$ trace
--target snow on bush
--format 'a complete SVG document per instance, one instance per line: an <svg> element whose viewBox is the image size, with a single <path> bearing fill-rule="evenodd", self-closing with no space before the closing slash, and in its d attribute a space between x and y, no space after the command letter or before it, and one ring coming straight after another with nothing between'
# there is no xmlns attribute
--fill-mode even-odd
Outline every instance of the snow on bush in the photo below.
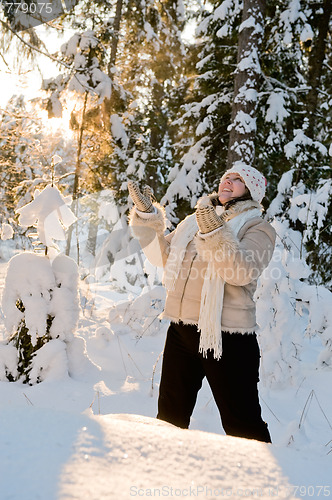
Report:
<svg viewBox="0 0 332 500"><path fill-rule="evenodd" d="M276 248L272 260L261 276L256 294L257 306L257 321L260 326L259 339L262 352L262 375L263 381L266 385L283 388L290 383L299 384L305 368L332 368L332 293L323 286L308 285L305 281L310 274L310 269L301 253L301 245L302 235L297 231L291 229L287 220L282 221L275 219L272 224L276 230L277 236Z"/></svg>
<svg viewBox="0 0 332 500"><path fill-rule="evenodd" d="M17 362L17 349L12 345L6 345L0 342L0 381L6 380L11 378L15 379L18 377Z"/></svg>
<svg viewBox="0 0 332 500"><path fill-rule="evenodd" d="M118 323L122 323L128 326L136 333L136 337L140 338L144 335L153 335L159 333L162 321L167 322L164 320L160 320L159 316L162 312L164 307L165 295L164 287L160 286L155 286L151 288L147 286L143 288L141 294L135 298L129 295L128 299L121 301L116 304L110 309L109 316L109 321L111 325ZM141 314L143 310L145 314Z"/></svg>
<svg viewBox="0 0 332 500"><path fill-rule="evenodd" d="M277 235L276 248L270 265L264 272L256 293L257 303L258 323L261 328L259 333L263 356L262 363L264 382L271 386L284 386L291 382L298 384L306 368L332 368L332 293L323 286L312 285L312 271L306 262L307 256L305 243L312 238L319 245L319 231L325 225L331 191L331 181L327 179L318 182L314 189L307 188L301 181L294 185L294 169L283 174L278 185L278 193L268 209L268 216L274 219L272 224L275 228ZM292 228L298 220L304 225L303 234Z"/></svg>
<svg viewBox="0 0 332 500"><path fill-rule="evenodd" d="M54 339L46 343L39 349L35 352L35 356L33 357L29 374L29 384L32 385L46 379L49 380L58 380L62 378L64 374L68 372L68 360L66 352L66 344L58 339Z"/></svg>
<svg viewBox="0 0 332 500"><path fill-rule="evenodd" d="M128 225L126 215L121 215L115 224L96 255L95 262L95 275L96 279L100 280L104 277L112 280L114 287L121 291L139 294L146 283L146 279L143 272L143 262L139 243L132 236Z"/></svg>
<svg viewBox="0 0 332 500"><path fill-rule="evenodd" d="M79 313L77 286L78 286L78 271L76 263L69 257L62 255L57 256L52 263L47 257L27 252L15 256L9 261L3 296L3 307L7 334L6 345L1 345L0 356L0 380L16 380L21 379L26 383L34 384L43 380L48 376L54 377L66 374L68 370L68 362L66 354L66 345L73 341ZM15 364L13 346L15 349Z"/></svg>
<svg viewBox="0 0 332 500"><path fill-rule="evenodd" d="M36 227L40 242L48 247L58 249L53 240L65 240L65 234L64 229L68 228L76 219L73 213L67 205L71 201L70 197L64 198L58 189L54 186L48 185L41 192L36 190L34 194L34 200L16 211L19 215L19 224L26 227Z"/></svg>
<svg viewBox="0 0 332 500"><path fill-rule="evenodd" d="M3 223L0 229L0 239L4 240L4 241L12 238L14 233L11 225L4 223Z"/></svg>
<svg viewBox="0 0 332 500"><path fill-rule="evenodd" d="M53 261L48 256L27 252L15 256L9 261L7 271L3 296L3 307L7 337L0 347L0 380L15 381L19 379L25 383L34 384L46 379L56 379L68 373L76 372L79 367L86 367L88 360L86 354L84 341L74 336L79 316L78 285L78 267L72 258L59 254L54 240L65 240L65 229L77 219L67 205L69 198L64 198L56 187L48 186L42 191L36 191L33 201L18 210L20 225L37 227L36 235L47 250L52 249Z"/></svg>
<svg viewBox="0 0 332 500"><path fill-rule="evenodd" d="M50 314L54 317L50 331L51 335L62 340L71 340L74 332L76 328L79 315L78 290L78 268L76 263L70 258L64 255L59 255L52 261L52 269L56 285L52 293L52 299L50 303Z"/></svg>

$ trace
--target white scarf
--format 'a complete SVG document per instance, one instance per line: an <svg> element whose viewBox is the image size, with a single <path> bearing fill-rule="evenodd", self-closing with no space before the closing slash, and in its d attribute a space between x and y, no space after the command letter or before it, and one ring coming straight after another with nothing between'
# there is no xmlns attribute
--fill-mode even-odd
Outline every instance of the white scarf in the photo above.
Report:
<svg viewBox="0 0 332 500"><path fill-rule="evenodd" d="M203 287L202 287L198 329L201 333L200 338L199 350L206 358L208 350L213 350L215 358L219 359L222 354L221 319L223 305L224 289L225 280L215 271L212 260L210 261L205 272ZM195 213L184 219L177 227L171 243L169 255L166 264L163 277L163 283L168 291L174 290L175 283L179 274L186 250L187 246L194 237L198 230ZM253 218L261 215L261 210L255 208L243 212L226 222L236 235L247 221ZM223 213L224 208L217 205L216 210L219 216Z"/></svg>

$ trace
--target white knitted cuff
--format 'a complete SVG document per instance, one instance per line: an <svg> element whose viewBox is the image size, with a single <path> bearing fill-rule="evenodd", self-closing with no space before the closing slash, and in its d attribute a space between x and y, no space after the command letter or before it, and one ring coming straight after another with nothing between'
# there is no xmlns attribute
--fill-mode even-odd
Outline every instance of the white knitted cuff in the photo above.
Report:
<svg viewBox="0 0 332 500"><path fill-rule="evenodd" d="M156 214L157 214L157 210L155 206L153 206L154 212L144 212L140 211L135 207L136 212L138 216L144 219L148 219L152 216Z"/></svg>
<svg viewBox="0 0 332 500"><path fill-rule="evenodd" d="M198 236L203 239L205 239L213 235L222 229L223 226L221 226L217 228L216 229L211 231L207 233L202 233L199 231L198 230L197 236Z"/></svg>

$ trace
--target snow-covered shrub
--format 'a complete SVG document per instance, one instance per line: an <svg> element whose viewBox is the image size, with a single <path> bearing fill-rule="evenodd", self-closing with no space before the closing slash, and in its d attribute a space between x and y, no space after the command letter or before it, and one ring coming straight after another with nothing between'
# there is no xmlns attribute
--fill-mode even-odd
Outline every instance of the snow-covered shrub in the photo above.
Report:
<svg viewBox="0 0 332 500"><path fill-rule="evenodd" d="M260 326L259 339L262 352L262 380L264 384L281 388L290 383L300 383L299 377L303 377L304 368L314 369L321 368L332 368L332 293L324 287L308 284L307 280L311 271L305 260L305 255L301 247L302 237L301 233L290 228L289 221L275 219L272 224L276 230L277 236L276 247L272 260L261 276L256 293L257 307L257 321Z"/></svg>
<svg viewBox="0 0 332 500"><path fill-rule="evenodd" d="M160 286L156 286L152 288L148 287L144 287L139 297L133 298L130 294L127 300L120 301L111 308L109 314L109 321L111 325L118 323L122 323L127 326L128 326L136 333L136 337L140 338L144 335L152 335L158 333L161 327L161 320L159 316L162 312L164 307L165 293L164 287Z"/></svg>
<svg viewBox="0 0 332 500"><path fill-rule="evenodd" d="M78 279L78 271L76 263L69 257L62 255L57 256L52 262L45 256L27 252L15 256L9 261L3 296L3 307L7 333L6 346L1 346L0 355L0 379L14 381L19 379L26 383L32 384L44 380L47 374L56 372L62 374L67 372L66 344L73 340L79 312L77 287ZM13 362L14 351L10 346L15 348L16 362ZM47 342L51 344L46 347Z"/></svg>
<svg viewBox="0 0 332 500"><path fill-rule="evenodd" d="M45 248L45 255L27 252L15 256L9 260L3 296L3 307L7 337L0 351L0 380L15 381L19 379L26 383L34 384L50 377L56 377L69 371L68 348L75 339L74 335L79 315L78 290L78 266L72 259L64 255L58 254L59 250L54 240L65 240L65 228L71 225L76 218L68 206L70 198L64 198L56 187L49 185L41 191L35 190L34 200L18 210L20 225L28 227L35 227L37 231L34 235ZM78 350L84 354L84 345ZM52 261L49 255L53 255Z"/></svg>
<svg viewBox="0 0 332 500"><path fill-rule="evenodd" d="M332 293L320 283L317 269L313 272L312 262L308 261L307 241L311 240L317 246L321 246L323 252L327 247L319 238L319 233L326 223L331 187L331 180L319 181L314 189L309 189L300 181L295 186L293 181L295 169L283 173L278 185L278 192L267 212L277 233L276 248L270 264L261 277L256 294L257 302L257 317L260 328L259 336L262 349L262 371L263 381L267 384L282 387L290 382L299 383L305 368L332 368Z"/></svg>
<svg viewBox="0 0 332 500"><path fill-rule="evenodd" d="M146 277L146 284L141 290L139 295L135 297L131 293L126 300L120 301L113 305L109 312L109 321L111 325L121 323L129 327L136 333L136 337L140 338L144 335L153 335L159 332L161 327L161 323L166 321L158 318L163 311L166 294L165 288L161 285L162 273L162 268L158 268L150 264L142 252L141 257L143 263L144 260L143 271Z"/></svg>
<svg viewBox="0 0 332 500"><path fill-rule="evenodd" d="M131 232L127 223L127 217L124 215L119 218L106 238L96 255L95 262L95 277L99 280L105 276L108 280L110 275L114 287L121 291L139 294L146 283L143 270L143 258L140 246L137 240L131 236Z"/></svg>

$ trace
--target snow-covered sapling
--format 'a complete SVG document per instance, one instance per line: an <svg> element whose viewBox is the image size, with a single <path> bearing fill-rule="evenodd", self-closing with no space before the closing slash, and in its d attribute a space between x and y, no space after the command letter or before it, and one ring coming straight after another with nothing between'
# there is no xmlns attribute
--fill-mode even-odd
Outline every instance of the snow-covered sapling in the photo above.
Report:
<svg viewBox="0 0 332 500"><path fill-rule="evenodd" d="M26 252L15 256L9 261L3 297L3 307L5 318L5 324L8 335L6 349L0 349L0 379L17 380L32 384L42 381L47 376L55 377L68 371L68 365L65 346L73 339L73 333L76 327L79 311L77 287L78 287L78 269L76 263L70 258L64 255L58 255L51 261L49 256ZM33 201L18 211L20 215L19 222L23 225L36 225L39 238L46 247L50 246L54 254L56 248L53 239L64 239L65 222L70 223L75 219L58 189L48 185Z"/></svg>

